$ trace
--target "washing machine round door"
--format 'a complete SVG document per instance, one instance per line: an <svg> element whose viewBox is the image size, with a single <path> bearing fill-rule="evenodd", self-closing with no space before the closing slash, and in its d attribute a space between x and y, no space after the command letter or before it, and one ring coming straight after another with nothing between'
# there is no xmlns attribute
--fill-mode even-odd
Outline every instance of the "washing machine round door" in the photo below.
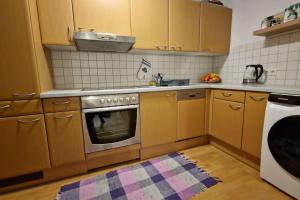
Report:
<svg viewBox="0 0 300 200"><path fill-rule="evenodd" d="M291 116L282 119L275 123L270 130L268 137L268 142L269 148L274 158L280 166L290 173L294 176L300 178L300 116Z"/></svg>

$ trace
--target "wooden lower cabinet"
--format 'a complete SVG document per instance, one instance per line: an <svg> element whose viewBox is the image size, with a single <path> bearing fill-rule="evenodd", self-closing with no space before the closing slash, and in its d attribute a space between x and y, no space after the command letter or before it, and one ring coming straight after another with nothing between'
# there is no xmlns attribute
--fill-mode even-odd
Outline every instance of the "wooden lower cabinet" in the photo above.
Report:
<svg viewBox="0 0 300 200"><path fill-rule="evenodd" d="M54 167L79 161L85 160L84 152L83 139L80 111L69 111L71 112L51 113L46 115L46 123L48 139L49 143L49 147L51 162L52 167Z"/></svg>
<svg viewBox="0 0 300 200"><path fill-rule="evenodd" d="M212 119L211 130L211 135L221 140L238 148L241 148L241 144L243 127L244 105L245 104L240 103L223 100L217 99L213 99Z"/></svg>
<svg viewBox="0 0 300 200"><path fill-rule="evenodd" d="M177 94L175 90L171 92L162 92L144 93L140 94L140 104L141 126L141 142L142 148L163 144L171 143L176 141L177 125Z"/></svg>
<svg viewBox="0 0 300 200"><path fill-rule="evenodd" d="M261 151L261 147L263 128L265 112L267 102L268 98L268 94L264 93L247 92L246 95L245 107L244 122L243 130L242 149L243 150L248 153L258 158L260 158Z"/></svg>
<svg viewBox="0 0 300 200"><path fill-rule="evenodd" d="M50 161L49 157L47 139L44 122L44 115L28 115L30 116L25 116L5 118L0 118L0 155L1 159L0 172L0 179L3 179L16 176L39 171L50 168Z"/></svg>
<svg viewBox="0 0 300 200"><path fill-rule="evenodd" d="M205 99L198 99L194 100L189 100L179 101L178 104L178 125L177 140L182 140L200 136L205 134Z"/></svg>

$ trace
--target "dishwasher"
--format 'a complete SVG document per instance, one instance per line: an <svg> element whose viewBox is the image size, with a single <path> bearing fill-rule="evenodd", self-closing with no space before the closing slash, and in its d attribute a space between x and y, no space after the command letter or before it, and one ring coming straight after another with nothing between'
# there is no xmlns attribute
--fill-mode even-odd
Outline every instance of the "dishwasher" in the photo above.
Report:
<svg viewBox="0 0 300 200"><path fill-rule="evenodd" d="M178 118L177 141L198 137L205 134L205 89L192 89L190 90L181 90L177 92L178 112Z"/></svg>

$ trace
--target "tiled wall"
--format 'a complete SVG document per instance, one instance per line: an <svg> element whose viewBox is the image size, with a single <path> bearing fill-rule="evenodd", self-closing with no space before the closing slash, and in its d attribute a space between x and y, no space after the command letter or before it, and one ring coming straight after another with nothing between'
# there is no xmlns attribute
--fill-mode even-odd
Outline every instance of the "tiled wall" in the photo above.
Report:
<svg viewBox="0 0 300 200"><path fill-rule="evenodd" d="M191 83L197 83L202 75L212 70L213 57L197 56L185 56L163 55L145 55L138 54L100 53L96 53L65 51L52 51L52 62L54 74L55 86L56 89L90 88L116 87L123 86L129 86L146 85L152 78L152 74L156 74L159 72L166 74L165 78L175 79L180 79L187 78L191 79ZM144 58L151 62L152 68L149 73L150 75L144 80L138 80L136 77L142 58Z"/></svg>
<svg viewBox="0 0 300 200"><path fill-rule="evenodd" d="M273 69L277 70L276 75L272 75L268 72L268 77L265 83L271 85L300 86L300 31L266 39L260 42L250 43L232 48L231 53L227 56L214 57L214 71L219 72L224 82L233 83L241 83L243 78L243 73L246 65L253 64L262 64L267 71Z"/></svg>

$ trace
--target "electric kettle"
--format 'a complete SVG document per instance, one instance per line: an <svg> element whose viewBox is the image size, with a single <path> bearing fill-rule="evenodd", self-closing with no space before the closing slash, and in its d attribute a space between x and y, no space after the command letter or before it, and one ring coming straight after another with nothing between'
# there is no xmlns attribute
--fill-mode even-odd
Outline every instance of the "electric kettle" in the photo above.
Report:
<svg viewBox="0 0 300 200"><path fill-rule="evenodd" d="M244 84L257 83L260 77L263 75L264 71L263 66L260 64L256 64L258 65L247 65L244 72L243 82Z"/></svg>

